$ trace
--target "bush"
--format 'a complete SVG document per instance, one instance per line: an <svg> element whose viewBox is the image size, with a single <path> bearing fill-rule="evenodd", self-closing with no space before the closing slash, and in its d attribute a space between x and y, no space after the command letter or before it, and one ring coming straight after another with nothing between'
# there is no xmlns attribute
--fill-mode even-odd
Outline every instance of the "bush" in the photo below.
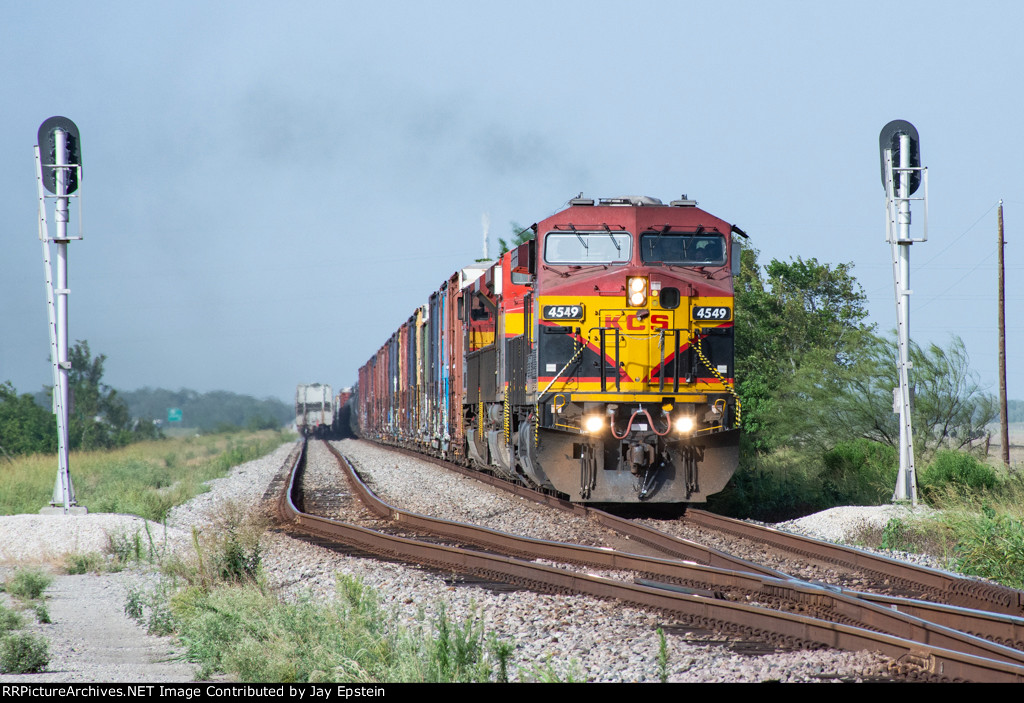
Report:
<svg viewBox="0 0 1024 703"><path fill-rule="evenodd" d="M948 511L943 519L955 535L954 558L956 569L963 573L990 578L1013 588L1024 589L1024 521L1007 514L1000 514L986 505L981 513Z"/></svg>
<svg viewBox="0 0 1024 703"><path fill-rule="evenodd" d="M953 450L944 450L937 452L932 462L921 475L919 483L925 496L931 498L947 487L955 489L962 493L970 491L991 490L997 486L998 480L994 470L971 455Z"/></svg>
<svg viewBox="0 0 1024 703"><path fill-rule="evenodd" d="M23 624L23 620L18 613L0 604L0 634L9 631L19 629Z"/></svg>
<svg viewBox="0 0 1024 703"><path fill-rule="evenodd" d="M808 474L806 461L794 454L778 452L756 458L756 464L751 466L741 466L722 492L709 497L707 509L716 513L738 518L775 522L797 518L820 510L824 507L819 482Z"/></svg>
<svg viewBox="0 0 1024 703"><path fill-rule="evenodd" d="M899 462L898 453L895 447L862 438L841 442L822 455L824 469L820 477L825 500L831 505L877 505L888 502L896 482Z"/></svg>
<svg viewBox="0 0 1024 703"><path fill-rule="evenodd" d="M34 673L43 671L49 663L49 657L48 646L45 640L41 637L27 633L16 633L4 637L0 643L0 672L12 674Z"/></svg>
<svg viewBox="0 0 1024 703"><path fill-rule="evenodd" d="M40 598L42 594L52 581L52 577L37 568L31 569L21 569L12 577L6 581L6 590L12 596L26 600L35 600Z"/></svg>
<svg viewBox="0 0 1024 703"><path fill-rule="evenodd" d="M52 623L48 610L44 602L37 602L33 608L35 614L38 622L42 624L48 624Z"/></svg>

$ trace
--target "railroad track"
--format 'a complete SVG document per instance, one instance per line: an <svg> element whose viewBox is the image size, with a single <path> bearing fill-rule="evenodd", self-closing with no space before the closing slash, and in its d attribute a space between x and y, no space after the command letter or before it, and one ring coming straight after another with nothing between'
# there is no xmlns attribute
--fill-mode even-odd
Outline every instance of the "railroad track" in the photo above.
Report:
<svg viewBox="0 0 1024 703"><path fill-rule="evenodd" d="M769 640L786 647L829 647L852 650L872 649L896 660L898 673L912 678L981 681L1024 681L1024 652L913 617L882 605L809 584L743 570L684 563L677 558L650 557L513 536L493 530L416 515L390 506L373 496L352 470L347 473L350 489L379 519L400 527L404 537L311 514L296 507L295 490L305 451L305 446L295 453L291 476L277 503L278 518L292 528L325 540L338 541L365 552L546 592L582 594L660 610L692 626ZM629 574L630 580L597 576L571 568L534 563L535 559ZM434 535L430 541L409 537L410 532ZM437 543L437 538L473 547L468 548Z"/></svg>
<svg viewBox="0 0 1024 703"><path fill-rule="evenodd" d="M1000 585L961 577L950 573L904 562L868 552L725 517L692 508L687 510L681 523L734 538L739 538L795 559L800 559L855 572L865 584L850 594L893 607L893 603L905 602L908 610L920 613L932 613L939 623L954 627L964 622L956 608L966 608L1024 618L1024 592ZM539 493L517 484L402 448L387 447L392 450L433 463L524 498L563 511L587 517L591 521L669 557L784 579L807 580L765 565L740 558L702 543L669 534L665 531L594 508L561 500L556 497ZM1018 620L994 636L1002 642L1024 648L1024 629ZM925 600L936 605L927 607L913 605L910 601ZM894 601L885 596L905 596L904 601ZM943 610L942 604L956 607ZM949 611L948 620L940 613ZM873 593L862 593L869 588Z"/></svg>
<svg viewBox="0 0 1024 703"><path fill-rule="evenodd" d="M950 573L902 562L871 553L717 515L704 511L691 509L686 512L685 522L745 539L783 552L853 569L940 603L1024 617L1024 592L997 584L963 578Z"/></svg>

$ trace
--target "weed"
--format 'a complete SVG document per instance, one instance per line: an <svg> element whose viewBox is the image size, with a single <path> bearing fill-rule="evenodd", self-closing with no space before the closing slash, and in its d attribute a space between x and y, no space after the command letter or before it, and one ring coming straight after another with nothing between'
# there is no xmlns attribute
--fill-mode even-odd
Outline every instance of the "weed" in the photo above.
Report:
<svg viewBox="0 0 1024 703"><path fill-rule="evenodd" d="M65 572L70 575L79 575L94 572L98 572L102 570L104 565L104 559L102 555L96 552L90 552L88 553L73 553L66 555L65 559L64 568Z"/></svg>
<svg viewBox="0 0 1024 703"><path fill-rule="evenodd" d="M549 654L542 665L534 664L527 670L520 670L520 681L546 683L577 683L584 682L585 678L581 672L578 660L570 660L568 667L564 671L559 671L552 662L552 658Z"/></svg>
<svg viewBox="0 0 1024 703"><path fill-rule="evenodd" d="M889 520L883 529L879 546L883 550L915 551L914 545L909 542L907 525L902 519L894 517Z"/></svg>
<svg viewBox="0 0 1024 703"><path fill-rule="evenodd" d="M169 601L165 586L161 585L153 592L147 593L137 588L131 588L127 593L123 610L126 615L145 627L150 634L165 636L174 633L176 629L176 622Z"/></svg>
<svg viewBox="0 0 1024 703"><path fill-rule="evenodd" d="M144 594L138 590L133 588L128 591L124 608L125 615L142 624L144 615Z"/></svg>
<svg viewBox="0 0 1024 703"><path fill-rule="evenodd" d="M663 630L658 627L657 632L659 639L658 663L659 679L661 683L667 683L669 675L669 659L667 641Z"/></svg>
<svg viewBox="0 0 1024 703"><path fill-rule="evenodd" d="M14 597L24 600L35 600L39 599L52 582L52 577L38 568L25 568L17 571L14 576L8 579L5 584L7 592Z"/></svg>
<svg viewBox="0 0 1024 703"><path fill-rule="evenodd" d="M175 620L172 612L166 601L167 600L152 600L149 616L146 623L148 633L153 635L166 636L173 634L175 631Z"/></svg>
<svg viewBox="0 0 1024 703"><path fill-rule="evenodd" d="M140 562L142 557L142 545L141 538L137 530L133 535L121 530L107 535L107 551L120 562L125 563Z"/></svg>
<svg viewBox="0 0 1024 703"><path fill-rule="evenodd" d="M489 645L489 649L493 657L497 660L498 666L497 683L508 683L508 663L515 648L514 643L492 637Z"/></svg>
<svg viewBox="0 0 1024 703"><path fill-rule="evenodd" d="M149 523L144 524L145 540L140 530L136 530L130 534L125 531L116 531L108 534L106 552L113 556L115 564L146 563L150 564L159 563L161 556L152 535Z"/></svg>
<svg viewBox="0 0 1024 703"><path fill-rule="evenodd" d="M442 603L435 621L436 633L433 643L428 680L439 682L467 682L488 680L489 665L484 656L484 632L481 620L473 612L460 626L451 622Z"/></svg>
<svg viewBox="0 0 1024 703"><path fill-rule="evenodd" d="M261 589L258 584L248 580L232 586L194 584L178 591L169 601L175 626L191 660L199 662L204 676L226 671L247 682L256 680L337 682L370 681L442 682L508 680L508 662L515 645L487 636L478 612L461 621L454 620L440 607L434 621L411 630L402 626L393 612L382 609L379 595L356 578L339 575L333 602L314 602L310 597L287 603Z"/></svg>
<svg viewBox="0 0 1024 703"><path fill-rule="evenodd" d="M14 674L41 672L45 669L49 662L49 652L46 640L36 635L20 632L4 636L0 642L0 672Z"/></svg>
<svg viewBox="0 0 1024 703"><path fill-rule="evenodd" d="M45 603L43 602L37 602L33 608L37 621L42 624L50 624L52 621Z"/></svg>
<svg viewBox="0 0 1024 703"><path fill-rule="evenodd" d="M258 540L254 543L247 546L242 543L241 538L236 529L229 528L223 542L220 560L220 578L225 581L255 580L261 561L261 552Z"/></svg>
<svg viewBox="0 0 1024 703"><path fill-rule="evenodd" d="M206 532L192 527L192 554L184 557L172 556L163 560L162 569L165 576L183 580L187 585L210 589L220 583L256 582L262 559L261 540L266 528L265 518L235 504L228 504L222 512L222 517Z"/></svg>

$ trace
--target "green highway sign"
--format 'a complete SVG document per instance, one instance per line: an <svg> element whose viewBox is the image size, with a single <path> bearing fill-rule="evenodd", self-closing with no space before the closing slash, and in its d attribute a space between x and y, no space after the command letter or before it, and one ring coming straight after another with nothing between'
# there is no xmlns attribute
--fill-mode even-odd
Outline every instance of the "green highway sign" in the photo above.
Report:
<svg viewBox="0 0 1024 703"><path fill-rule="evenodd" d="M182 410L179 408L169 408L167 416L168 422L181 422L182 418Z"/></svg>

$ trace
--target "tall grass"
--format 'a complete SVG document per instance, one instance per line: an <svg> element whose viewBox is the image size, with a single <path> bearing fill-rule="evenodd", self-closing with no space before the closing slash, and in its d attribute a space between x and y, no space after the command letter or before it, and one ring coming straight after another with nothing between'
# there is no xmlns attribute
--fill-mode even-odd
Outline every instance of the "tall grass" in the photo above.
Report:
<svg viewBox="0 0 1024 703"><path fill-rule="evenodd" d="M986 577L1015 588L1024 589L1024 476L1013 474L995 482L991 489L966 487L962 481L952 481L940 488L934 488L929 495L930 502L941 511L937 521L948 533L947 542L951 545L949 556L955 569L963 573Z"/></svg>
<svg viewBox="0 0 1024 703"><path fill-rule="evenodd" d="M290 602L270 592L256 580L175 586L167 579L154 593L130 593L125 610L155 633L176 633L186 649L187 659L200 664L200 678L224 673L246 682L467 682L507 681L508 660L515 646L487 634L480 617L474 613L461 622L450 620L442 607L435 619L410 629L400 624L395 613L382 608L379 595L355 578L339 575L335 598L326 600L306 596Z"/></svg>
<svg viewBox="0 0 1024 703"><path fill-rule="evenodd" d="M450 621L443 608L432 621L411 629L399 625L395 615L381 607L378 595L355 578L339 576L335 599L322 603L307 597L294 602L283 601L253 583L204 590L191 587L172 598L172 609L180 638L186 646L189 658L202 663L201 677L224 671L248 682L496 682L505 674L511 648L486 635L480 618L472 614L461 623Z"/></svg>
<svg viewBox="0 0 1024 703"><path fill-rule="evenodd" d="M442 607L431 622L421 619L416 627L401 626L397 614L382 607L380 596L357 579L339 575L334 598L286 600L265 587L260 569L265 526L260 515L228 505L219 523L193 532L193 553L164 558L160 581L151 591L130 591L124 611L156 634L176 634L186 648L188 658L201 665L201 678L224 672L243 681L308 682L386 682L409 681L434 682L476 682L508 680L508 660L515 646L486 634L481 617L474 613L460 622L450 619Z"/></svg>
<svg viewBox="0 0 1024 703"><path fill-rule="evenodd" d="M202 491L203 482L222 476L233 466L263 456L288 438L275 430L149 441L110 451L71 453L70 466L78 503L91 511L134 514L155 521L161 521L172 507L190 499ZM0 514L35 513L51 499L57 468L56 456L33 455L17 458L0 473Z"/></svg>
<svg viewBox="0 0 1024 703"><path fill-rule="evenodd" d="M865 531L859 541L874 547L929 553L961 573L984 576L1016 588L1024 588L1024 476L992 467L967 452L939 450L927 465L917 466L921 500L940 510L936 517L924 519L894 519L883 530ZM839 505L880 505L890 502L898 463L895 448L860 439L841 443L819 456L785 449L769 455L748 454L743 465L724 491L708 500L708 509L730 516L775 522L794 518Z"/></svg>

